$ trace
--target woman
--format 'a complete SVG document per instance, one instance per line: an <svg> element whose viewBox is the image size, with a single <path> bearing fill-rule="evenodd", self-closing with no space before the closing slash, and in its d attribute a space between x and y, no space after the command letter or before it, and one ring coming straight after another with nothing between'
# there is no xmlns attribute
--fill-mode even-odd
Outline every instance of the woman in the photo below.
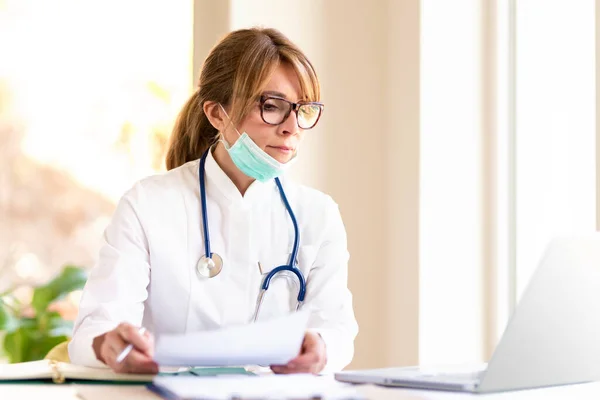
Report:
<svg viewBox="0 0 600 400"><path fill-rule="evenodd" d="M175 125L167 155L167 173L141 180L123 196L105 233L98 261L84 289L69 351L72 363L93 366L106 365L119 372L155 373L159 369L153 359L153 338L148 332L139 334L141 325L155 334L192 332L247 323L284 315L296 311L301 279L306 279L306 291L301 308L311 312L300 354L286 365L271 366L275 373L338 371L351 361L357 328L347 283L348 256L345 230L336 203L329 197L315 190L295 184L281 174L296 160L305 132L315 126L323 110L317 76L307 57L280 32L272 29L243 29L231 33L213 48L204 64L197 90L184 106ZM296 266L301 273L275 274L259 308L257 300L266 275L281 265ZM133 349L121 363L116 358L130 343Z"/></svg>

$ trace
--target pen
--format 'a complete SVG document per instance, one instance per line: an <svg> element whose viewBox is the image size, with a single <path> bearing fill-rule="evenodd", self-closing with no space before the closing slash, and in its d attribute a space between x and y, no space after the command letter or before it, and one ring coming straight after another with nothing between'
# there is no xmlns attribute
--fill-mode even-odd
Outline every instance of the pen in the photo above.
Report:
<svg viewBox="0 0 600 400"><path fill-rule="evenodd" d="M133 344L128 344L125 348L118 356L116 359L116 363L120 363L124 360L134 347ZM141 327L138 331L139 334L142 335L145 333L146 329L145 327Z"/></svg>

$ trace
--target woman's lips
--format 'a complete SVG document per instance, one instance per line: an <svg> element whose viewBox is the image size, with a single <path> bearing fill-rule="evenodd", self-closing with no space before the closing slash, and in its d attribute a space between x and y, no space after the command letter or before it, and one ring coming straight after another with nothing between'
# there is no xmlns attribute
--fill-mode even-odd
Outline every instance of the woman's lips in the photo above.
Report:
<svg viewBox="0 0 600 400"><path fill-rule="evenodd" d="M284 146L267 146L275 150L284 154L288 154L293 153L294 149L290 147Z"/></svg>

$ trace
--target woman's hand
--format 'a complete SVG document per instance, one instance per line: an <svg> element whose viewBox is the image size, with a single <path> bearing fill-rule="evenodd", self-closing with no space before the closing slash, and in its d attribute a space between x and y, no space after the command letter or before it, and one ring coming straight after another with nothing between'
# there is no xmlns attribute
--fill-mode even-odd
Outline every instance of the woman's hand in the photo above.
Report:
<svg viewBox="0 0 600 400"><path fill-rule="evenodd" d="M301 349L300 354L285 365L275 365L271 366L272 371L278 374L305 373L311 373L316 374L322 371L326 364L327 360L325 343L319 334L312 332L306 332Z"/></svg>
<svg viewBox="0 0 600 400"><path fill-rule="evenodd" d="M139 373L158 374L158 366L153 360L153 351L154 345L152 336L149 332L139 333L139 329L128 323L121 323L118 327L113 330L94 338L92 346L98 360L102 361L116 372L123 373ZM133 349L120 364L116 360L118 356L125 348L129 344L133 344Z"/></svg>

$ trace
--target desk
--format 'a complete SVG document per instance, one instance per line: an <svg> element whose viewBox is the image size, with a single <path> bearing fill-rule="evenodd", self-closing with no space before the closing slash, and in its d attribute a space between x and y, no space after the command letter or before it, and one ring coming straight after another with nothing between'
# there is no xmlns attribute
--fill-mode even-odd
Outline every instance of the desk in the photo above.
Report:
<svg viewBox="0 0 600 400"><path fill-rule="evenodd" d="M565 386L532 390L483 395L433 391L424 391L382 387L371 385L362 385L356 386L357 390L369 399L380 400L464 400L487 399L498 400L571 400L600 399L600 382L586 384ZM37 399L52 400L117 400L121 399L136 400L160 400L160 397L148 391L142 386L76 385L39 384L34 385L0 385L0 399L5 400ZM77 397L79 392L82 397Z"/></svg>

